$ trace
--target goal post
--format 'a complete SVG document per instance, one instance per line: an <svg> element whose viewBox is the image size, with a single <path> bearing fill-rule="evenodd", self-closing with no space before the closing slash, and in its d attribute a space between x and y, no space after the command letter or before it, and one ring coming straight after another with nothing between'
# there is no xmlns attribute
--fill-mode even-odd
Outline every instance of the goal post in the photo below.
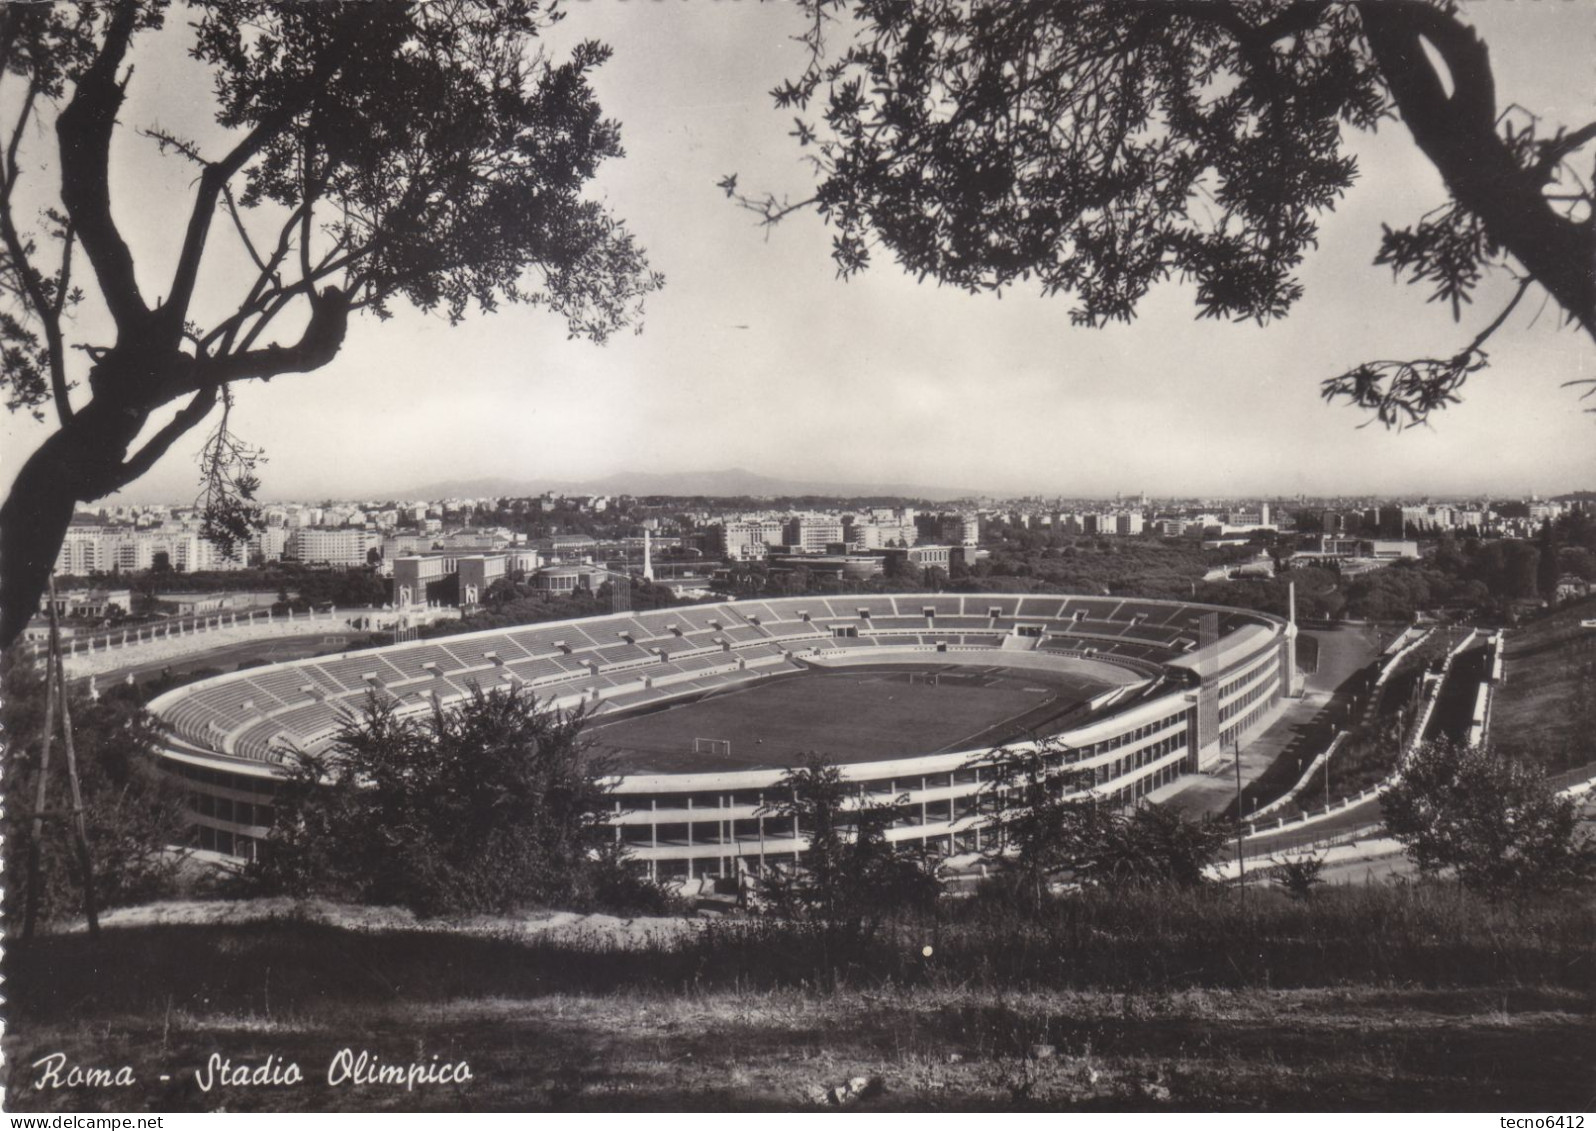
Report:
<svg viewBox="0 0 1596 1131"><path fill-rule="evenodd" d="M730 740L722 739L694 737L693 742L693 753L722 757L729 757L731 752L731 745Z"/></svg>
<svg viewBox="0 0 1596 1131"><path fill-rule="evenodd" d="M911 684L926 684L937 685L939 682L939 673L931 672L910 672L908 676L908 682Z"/></svg>

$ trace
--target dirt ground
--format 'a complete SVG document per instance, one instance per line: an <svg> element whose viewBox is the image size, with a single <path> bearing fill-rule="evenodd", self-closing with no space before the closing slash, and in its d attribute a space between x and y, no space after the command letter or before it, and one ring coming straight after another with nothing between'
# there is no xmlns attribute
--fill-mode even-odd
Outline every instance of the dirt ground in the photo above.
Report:
<svg viewBox="0 0 1596 1131"><path fill-rule="evenodd" d="M7 954L6 1102L9 1111L614 1110L783 1110L845 1107L866 1110L1586 1110L1596 1095L1596 1013L1590 993L1570 985L1445 987L1365 984L1293 989L982 989L951 983L861 985L839 973L835 984L761 989L705 974L668 986L650 984L628 949L704 927L704 921L548 914L438 925L418 924L405 913L286 901L167 903L109 914L98 944L79 932L51 935ZM72 1083L71 1069L101 1071L103 1084Z"/></svg>
<svg viewBox="0 0 1596 1131"><path fill-rule="evenodd" d="M659 998L572 996L459 1000L419 1008L399 1002L338 1013L240 1014L200 1008L157 1017L100 1017L94 1026L23 1028L7 1037L11 1110L780 1110L848 1106L879 1110L1579 1110L1590 1105L1593 1028L1588 1003L1560 994L1364 990L1162 994L1011 994L1001 998L939 993L729 994ZM85 1064L132 1064L137 1084L107 1091L33 1088L45 1048ZM345 1049L383 1065L468 1065L471 1079L404 1086L334 1080ZM297 1065L304 1078L298 1084L224 1085L199 1086L215 1054L242 1068Z"/></svg>

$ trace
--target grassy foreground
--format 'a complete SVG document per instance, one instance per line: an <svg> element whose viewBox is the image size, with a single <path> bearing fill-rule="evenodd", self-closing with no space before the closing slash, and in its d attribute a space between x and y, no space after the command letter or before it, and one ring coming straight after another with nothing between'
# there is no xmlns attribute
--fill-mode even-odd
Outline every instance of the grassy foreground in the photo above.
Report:
<svg viewBox="0 0 1596 1131"><path fill-rule="evenodd" d="M7 1103L10 1110L776 1109L835 1103L870 1109L950 1108L1584 1110L1596 1095L1596 1024L1591 993L1596 914L1590 904L1489 905L1449 888L1339 888L1300 905L1268 892L1182 896L1165 893L1066 902L1024 925L974 901L931 922L899 923L868 938L759 922L541 938L511 929L371 928L280 916L225 924L110 928L97 946L80 933L55 934L5 956L9 998ZM470 1063L467 1083L327 1084L327 1068L342 1048L394 1065ZM37 1061L54 1052L76 1065L129 1066L137 1082L120 1088L37 1088ZM245 1067L299 1065L302 1084L197 1084L212 1053Z"/></svg>

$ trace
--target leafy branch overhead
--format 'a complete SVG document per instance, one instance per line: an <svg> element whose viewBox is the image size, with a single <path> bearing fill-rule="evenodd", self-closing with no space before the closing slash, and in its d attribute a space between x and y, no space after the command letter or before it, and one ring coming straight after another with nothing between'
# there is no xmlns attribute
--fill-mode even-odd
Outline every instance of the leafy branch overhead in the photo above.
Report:
<svg viewBox="0 0 1596 1131"><path fill-rule="evenodd" d="M1450 3L1427 0L1183 0L1138 4L1091 0L970 3L965 0L804 0L806 68L770 92L778 111L797 114L792 134L815 174L814 194L796 202L742 191L733 173L719 187L767 225L811 207L831 225L838 275L852 277L884 252L912 275L978 293L1022 285L1073 297L1072 321L1091 326L1130 320L1153 285L1177 280L1194 287L1199 316L1265 322L1285 316L1303 293L1298 269L1318 239L1318 226L1359 173L1343 134L1400 118L1447 185L1452 201L1409 226L1386 226L1375 261L1429 292L1459 320L1486 274L1500 269L1542 287L1575 324L1596 335L1596 254L1590 180L1578 171L1596 137L1596 125L1553 129L1515 106L1499 112L1486 48ZM1371 409L1389 427L1409 424L1454 401L1465 379L1486 365L1484 335L1451 359L1369 363L1324 383L1325 396Z"/></svg>
<svg viewBox="0 0 1596 1131"><path fill-rule="evenodd" d="M126 1L82 6L13 4L0 9L0 85L8 111L0 133L0 372L8 407L41 415L52 405L59 428L27 462L0 514L0 644L13 639L37 602L73 508L133 482L222 403L233 383L322 369L340 352L354 312L390 318L401 302L455 321L514 302L543 307L563 319L571 335L598 341L639 320L644 298L663 283L622 223L582 192L603 161L622 155L618 124L603 116L588 79L610 56L603 44L581 43L562 61L543 51L539 36L560 14L536 1L320 4L219 0L182 8ZM112 210L116 137L129 131L198 171L186 215L170 232L171 271L151 300ZM146 77L136 65L143 40L177 33L167 25L180 16L194 23L193 59L210 75L215 127L194 140L131 118L125 98ZM203 455L209 526L225 542L247 531L255 464L223 424ZM171 405L176 410L138 445L146 424ZM104 319L74 318L85 299ZM57 198L39 214L31 202L42 193Z"/></svg>

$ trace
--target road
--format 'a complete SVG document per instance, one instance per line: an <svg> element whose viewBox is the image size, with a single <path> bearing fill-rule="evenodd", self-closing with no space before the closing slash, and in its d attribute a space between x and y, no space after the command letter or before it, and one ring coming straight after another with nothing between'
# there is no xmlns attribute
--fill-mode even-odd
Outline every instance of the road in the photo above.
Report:
<svg viewBox="0 0 1596 1131"><path fill-rule="evenodd" d="M1317 669L1306 677L1302 698L1284 702L1280 716L1247 743L1241 754L1241 783L1244 788L1268 773L1278 762L1289 768L1275 788L1277 793L1289 788L1300 770L1328 745L1337 725L1345 722L1352 693L1361 691L1366 680L1365 671L1377 654L1376 640L1361 627L1342 627L1326 630L1301 630L1319 643ZM1189 816L1220 815L1233 806L1236 795L1235 761L1227 753L1220 764L1206 773L1185 775L1151 796L1150 800L1169 804Z"/></svg>

